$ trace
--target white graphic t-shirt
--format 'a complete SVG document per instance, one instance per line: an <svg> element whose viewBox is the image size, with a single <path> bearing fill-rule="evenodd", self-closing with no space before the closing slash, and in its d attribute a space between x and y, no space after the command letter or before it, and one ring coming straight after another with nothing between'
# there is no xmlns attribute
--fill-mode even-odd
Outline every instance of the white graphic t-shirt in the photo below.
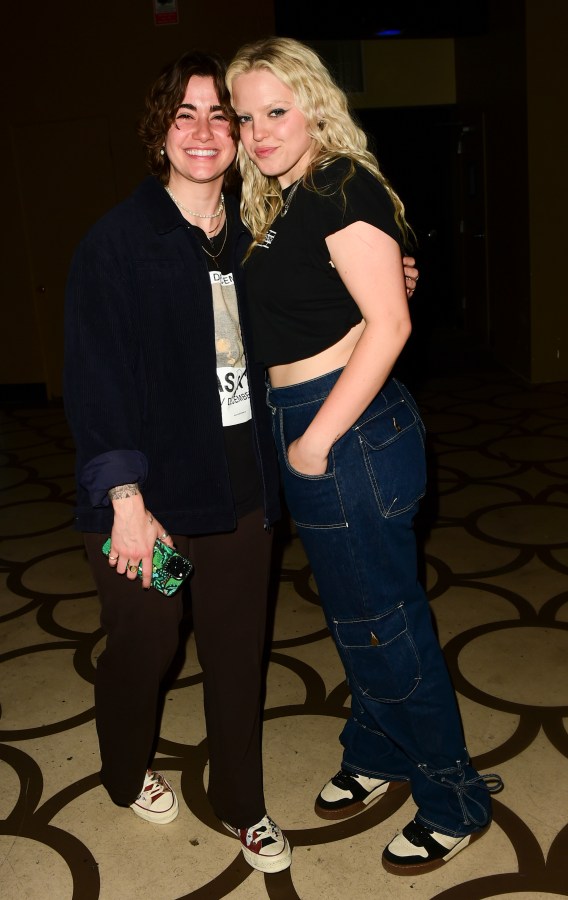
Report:
<svg viewBox="0 0 568 900"><path fill-rule="evenodd" d="M233 274L233 257L230 249L231 241L226 238L231 236L223 229L210 248L202 229L194 228L194 232L206 254L211 286L214 319L217 377L226 456L235 510L238 517L243 516L261 507L263 502L263 490L259 470L254 452L253 427L246 363L238 311L237 297ZM230 232L231 224L229 220L228 227Z"/></svg>
<svg viewBox="0 0 568 900"><path fill-rule="evenodd" d="M246 365L238 315L236 292L232 273L223 275L219 270L210 272L213 301L218 384L222 413L223 426L227 427L251 420L251 410Z"/></svg>

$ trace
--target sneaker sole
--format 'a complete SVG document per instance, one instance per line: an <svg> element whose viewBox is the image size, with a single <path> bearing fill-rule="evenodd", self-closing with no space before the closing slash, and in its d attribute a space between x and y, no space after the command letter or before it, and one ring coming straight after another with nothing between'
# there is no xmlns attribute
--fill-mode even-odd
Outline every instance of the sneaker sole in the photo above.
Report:
<svg viewBox="0 0 568 900"><path fill-rule="evenodd" d="M383 854L382 861L383 868L390 874L397 875L414 875L425 874L440 868L452 859L456 855L470 846L487 832L490 826L488 825L484 828L467 836L468 840L465 839L453 848L443 857L421 863L410 864L406 863L396 864L386 859Z"/></svg>
<svg viewBox="0 0 568 900"><path fill-rule="evenodd" d="M292 859L291 849L288 841L285 837L285 848L276 856L262 856L247 849L245 846L241 845L241 850L246 861L250 866L256 870L268 873L274 873L285 870L290 867Z"/></svg>
<svg viewBox="0 0 568 900"><path fill-rule="evenodd" d="M149 811L134 804L130 806L135 815L144 820L154 824L163 825L170 823L176 818L179 812L179 805L176 796L175 802L170 810L161 813Z"/></svg>
<svg viewBox="0 0 568 900"><path fill-rule="evenodd" d="M373 791L369 793L368 797L363 800L354 802L340 808L332 809L324 808L318 804L319 796L316 800L314 810L318 817L328 820L339 820L353 816L367 809L371 804L393 792L408 784L408 781L391 781L386 789L383 789L382 785L378 787Z"/></svg>

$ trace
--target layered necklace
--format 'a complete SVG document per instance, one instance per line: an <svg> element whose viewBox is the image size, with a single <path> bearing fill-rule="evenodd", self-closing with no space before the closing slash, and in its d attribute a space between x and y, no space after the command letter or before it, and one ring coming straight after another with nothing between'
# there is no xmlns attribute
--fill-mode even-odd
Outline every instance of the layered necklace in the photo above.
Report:
<svg viewBox="0 0 568 900"><path fill-rule="evenodd" d="M224 194L221 193L219 205L214 212L210 214L206 214L192 210L182 204L174 195L167 184L164 189L176 205L182 210L190 215L200 219L216 219L223 215L225 208ZM207 249L200 241L203 251L219 265L218 258L223 251L227 240L228 232L228 227L227 216L225 215L224 223L221 227L222 232L224 227L224 237L221 245L215 253L213 241L221 234L215 234L219 226L219 223L215 224L214 228L210 229L207 237L211 250Z"/></svg>
<svg viewBox="0 0 568 900"><path fill-rule="evenodd" d="M223 251L227 240L228 232L228 220L226 215L223 228L224 226L224 237L221 245L215 252L213 242L215 238L220 237L220 234L207 238L211 249L209 251L202 243L201 245L203 250L209 257L213 259L217 266L219 266L218 258Z"/></svg>
<svg viewBox="0 0 568 900"><path fill-rule="evenodd" d="M223 212L225 204L223 192L221 193L219 205L213 213L209 214L204 214L190 209L183 205L174 195L167 184L165 190L176 205L185 212L197 218L204 219L212 219L219 218ZM210 231L215 231L217 226L216 227Z"/></svg>

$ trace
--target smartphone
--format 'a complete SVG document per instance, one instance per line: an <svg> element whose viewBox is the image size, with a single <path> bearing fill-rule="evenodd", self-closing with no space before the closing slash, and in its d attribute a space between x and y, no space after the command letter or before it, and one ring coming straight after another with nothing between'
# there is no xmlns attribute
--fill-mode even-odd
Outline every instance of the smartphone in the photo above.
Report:
<svg viewBox="0 0 568 900"><path fill-rule="evenodd" d="M153 554L153 565L151 586L166 596L170 596L178 590L193 569L191 561L158 539L156 539ZM102 551L104 555L109 556L111 544L111 537L103 544ZM142 578L142 567L140 563L138 570L138 577Z"/></svg>

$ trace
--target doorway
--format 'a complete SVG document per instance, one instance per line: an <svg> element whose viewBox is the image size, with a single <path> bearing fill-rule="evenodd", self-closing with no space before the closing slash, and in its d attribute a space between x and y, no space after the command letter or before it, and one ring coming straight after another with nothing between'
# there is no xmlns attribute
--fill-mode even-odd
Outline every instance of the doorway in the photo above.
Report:
<svg viewBox="0 0 568 900"><path fill-rule="evenodd" d="M421 273L419 287L410 304L413 330L397 368L399 375L416 387L430 375L461 367L460 349L470 342L485 344L488 337L479 324L486 320L487 298L487 272L485 239L469 237L470 233L478 235L486 232L478 225L485 214L485 198L483 156L474 166L475 177L469 173L480 147L474 132L467 132L467 153L458 153L462 127L457 106L438 106L355 110L355 114L369 138L382 170L405 204L406 216L416 236L416 244L410 251L416 258Z"/></svg>

